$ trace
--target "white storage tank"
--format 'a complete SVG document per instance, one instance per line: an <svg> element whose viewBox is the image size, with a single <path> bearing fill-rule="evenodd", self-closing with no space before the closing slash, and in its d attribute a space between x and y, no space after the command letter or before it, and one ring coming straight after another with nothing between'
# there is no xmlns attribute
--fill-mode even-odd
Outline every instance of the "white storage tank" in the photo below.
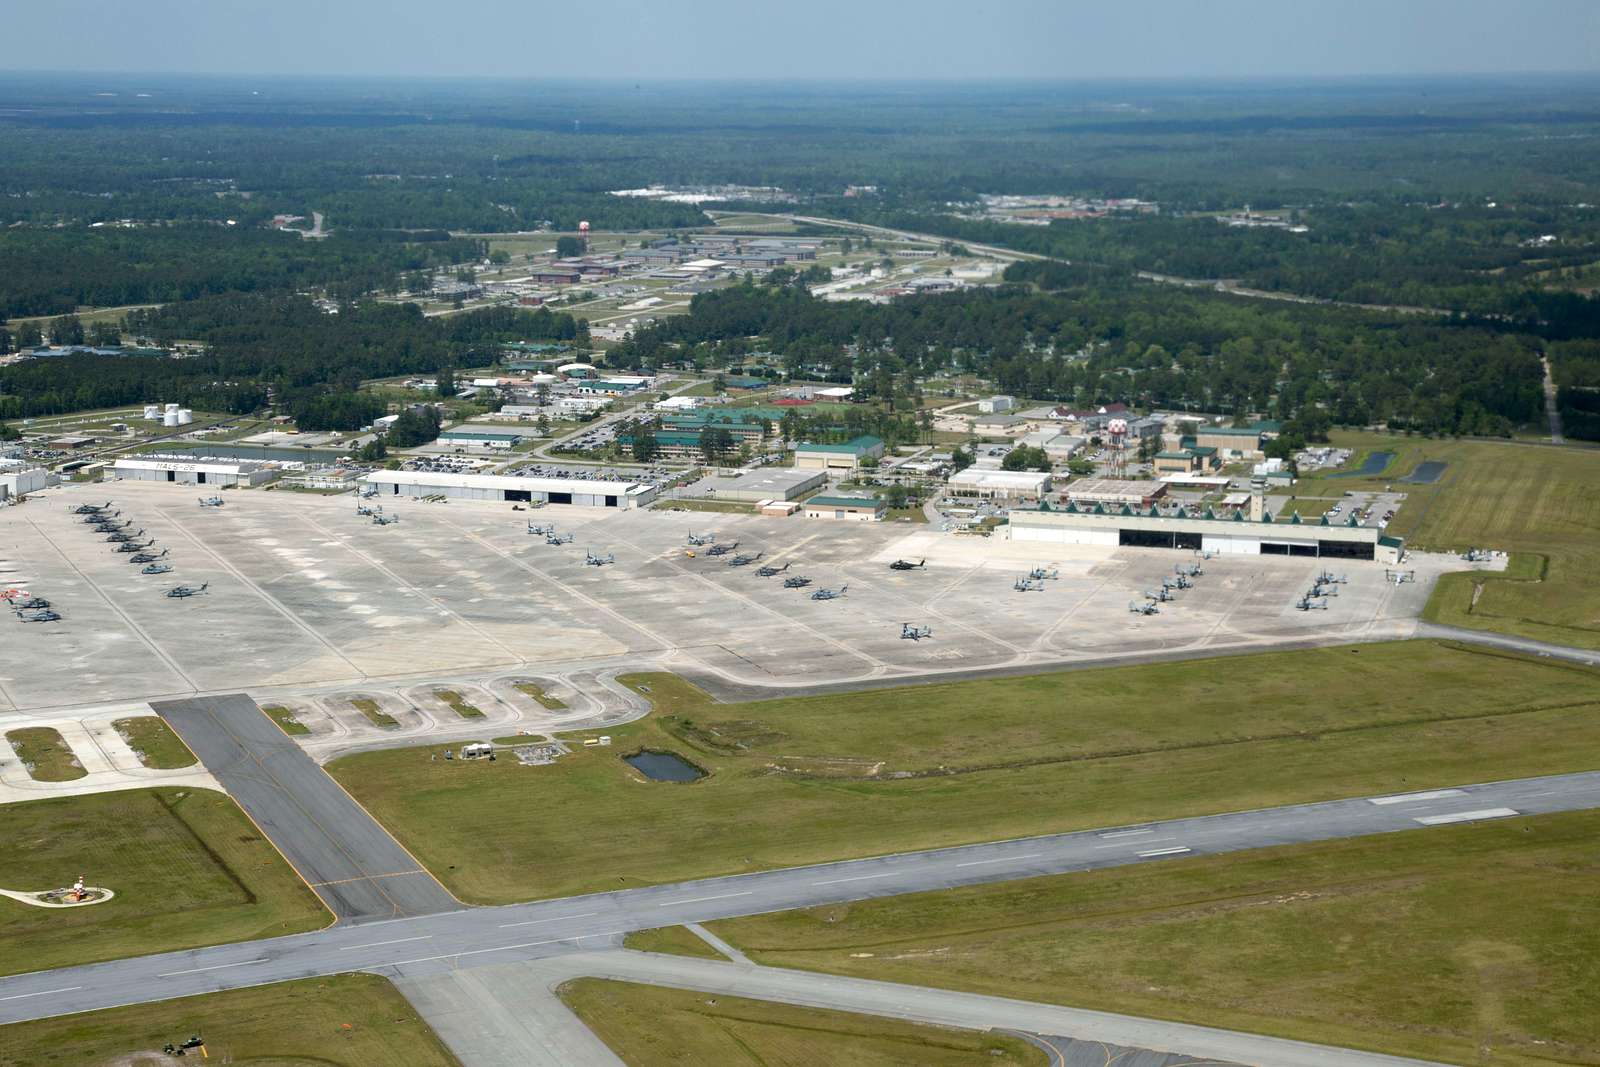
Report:
<svg viewBox="0 0 1600 1067"><path fill-rule="evenodd" d="M160 405L154 404L145 404L143 411L143 418L147 420L158 420L161 416L161 410Z"/></svg>
<svg viewBox="0 0 1600 1067"><path fill-rule="evenodd" d="M163 418L163 427L175 427L179 425L179 415L177 410L175 408L165 411Z"/></svg>
<svg viewBox="0 0 1600 1067"><path fill-rule="evenodd" d="M191 409L179 409L177 412L177 425L186 425L193 422L193 413Z"/></svg>

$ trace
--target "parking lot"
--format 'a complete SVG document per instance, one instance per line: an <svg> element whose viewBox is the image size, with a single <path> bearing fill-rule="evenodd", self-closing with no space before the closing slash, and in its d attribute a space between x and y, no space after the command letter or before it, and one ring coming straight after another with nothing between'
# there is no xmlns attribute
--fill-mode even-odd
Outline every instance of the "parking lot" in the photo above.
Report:
<svg viewBox="0 0 1600 1067"><path fill-rule="evenodd" d="M1157 550L1031 545L889 525L551 506L532 513L575 539L558 547L526 532L527 515L504 504L399 502L389 508L401 521L382 527L355 513L355 500L254 491L228 492L225 507L200 509L190 491L153 483L55 489L0 515L0 579L50 599L61 622L10 623L0 694L6 708L33 709L233 690L267 691L480 679L521 669L596 664L717 672L737 682L778 686L1206 648L1255 648L1316 638L1392 637L1407 634L1439 570L1464 566L1455 559L1416 558L1417 582L1390 585L1380 564L1339 565L1349 578L1325 611L1296 611L1295 604L1321 566L1314 560L1238 556L1204 561L1202 577L1149 617L1128 611L1191 555ZM171 553L172 574L144 576L68 510L68 503L109 498ZM741 568L686 543L692 529L762 558ZM1015 592L1016 579L1035 565L1057 572L1040 591ZM176 583L209 586L201 596L173 600L162 593ZM927 640L901 639L902 622L933 629ZM894 559L927 560L925 569L891 571ZM782 580L800 574L812 580L804 589L785 589ZM774 578L756 575L765 562L790 568ZM611 565L588 565L585 552L616 556ZM818 589L847 590L835 600L811 599Z"/></svg>

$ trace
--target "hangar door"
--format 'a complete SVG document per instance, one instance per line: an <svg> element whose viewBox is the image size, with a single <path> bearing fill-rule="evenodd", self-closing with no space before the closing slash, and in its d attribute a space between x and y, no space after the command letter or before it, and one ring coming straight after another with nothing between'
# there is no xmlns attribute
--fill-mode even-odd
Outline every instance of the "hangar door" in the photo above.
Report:
<svg viewBox="0 0 1600 1067"><path fill-rule="evenodd" d="M548 502L552 504L571 504L573 501L573 494L569 492L551 492L547 494Z"/></svg>

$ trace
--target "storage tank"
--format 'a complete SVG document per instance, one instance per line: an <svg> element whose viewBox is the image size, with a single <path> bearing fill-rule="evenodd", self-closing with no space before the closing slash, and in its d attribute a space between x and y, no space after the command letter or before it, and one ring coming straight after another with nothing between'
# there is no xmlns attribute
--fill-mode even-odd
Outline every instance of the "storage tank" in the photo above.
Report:
<svg viewBox="0 0 1600 1067"><path fill-rule="evenodd" d="M179 425L179 415L177 409L170 409L165 412L163 416L163 427L175 427Z"/></svg>
<svg viewBox="0 0 1600 1067"><path fill-rule="evenodd" d="M159 405L155 404L145 404L143 411L143 418L147 420L158 420L161 416L161 409Z"/></svg>
<svg viewBox="0 0 1600 1067"><path fill-rule="evenodd" d="M179 409L177 412L177 425L186 425L193 422L193 413L191 409Z"/></svg>

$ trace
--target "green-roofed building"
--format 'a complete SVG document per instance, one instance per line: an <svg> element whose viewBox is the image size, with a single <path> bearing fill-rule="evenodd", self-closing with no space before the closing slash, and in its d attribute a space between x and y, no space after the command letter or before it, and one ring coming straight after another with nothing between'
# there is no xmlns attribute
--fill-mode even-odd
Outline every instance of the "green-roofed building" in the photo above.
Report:
<svg viewBox="0 0 1600 1067"><path fill-rule="evenodd" d="M859 469L869 461L878 461L885 453L885 444L881 439L868 435L863 435L841 444L801 443L795 447L795 466L805 468L853 471Z"/></svg>
<svg viewBox="0 0 1600 1067"><path fill-rule="evenodd" d="M802 514L809 519L823 519L839 521L881 521L886 512L886 506L879 497L869 496L819 494L808 499L802 504Z"/></svg>

